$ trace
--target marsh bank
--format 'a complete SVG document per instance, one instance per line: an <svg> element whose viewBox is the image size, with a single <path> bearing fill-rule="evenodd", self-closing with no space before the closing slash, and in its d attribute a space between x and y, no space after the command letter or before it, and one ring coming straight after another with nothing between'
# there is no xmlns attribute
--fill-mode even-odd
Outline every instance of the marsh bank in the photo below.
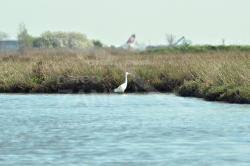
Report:
<svg viewBox="0 0 250 166"><path fill-rule="evenodd" d="M124 72L127 71L134 74L129 79L127 90L128 93L151 92L173 92L182 96L189 96L200 97L208 100L232 102L233 103L250 103L250 49L238 47L226 48L211 47L206 48L202 48L174 49L163 49L149 50L141 52L107 48L103 49L79 50L53 49L44 49L28 50L22 53L15 53L5 54L0 56L0 93L92 93L110 93L119 85L124 81Z"/></svg>

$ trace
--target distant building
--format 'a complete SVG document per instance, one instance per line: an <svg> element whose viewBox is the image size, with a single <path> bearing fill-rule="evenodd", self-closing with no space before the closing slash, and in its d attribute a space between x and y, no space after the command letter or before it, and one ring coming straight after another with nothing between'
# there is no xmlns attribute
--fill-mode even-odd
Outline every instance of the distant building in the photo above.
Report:
<svg viewBox="0 0 250 166"><path fill-rule="evenodd" d="M17 51L19 48L18 41L16 40L4 40L0 41L0 52L6 52Z"/></svg>

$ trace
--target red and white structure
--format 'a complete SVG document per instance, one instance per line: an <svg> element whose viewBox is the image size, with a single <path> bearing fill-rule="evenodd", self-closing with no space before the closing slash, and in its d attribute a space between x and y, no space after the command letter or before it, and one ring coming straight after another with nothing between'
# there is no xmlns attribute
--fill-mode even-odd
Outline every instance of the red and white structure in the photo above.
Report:
<svg viewBox="0 0 250 166"><path fill-rule="evenodd" d="M132 34L129 38L126 43L126 46L129 48L134 48L135 46L135 42L136 44L135 39L136 41L136 35L134 34Z"/></svg>

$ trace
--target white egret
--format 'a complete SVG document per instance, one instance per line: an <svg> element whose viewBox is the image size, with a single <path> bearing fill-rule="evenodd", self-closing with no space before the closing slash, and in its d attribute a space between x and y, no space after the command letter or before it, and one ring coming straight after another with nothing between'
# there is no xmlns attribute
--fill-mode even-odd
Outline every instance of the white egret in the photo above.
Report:
<svg viewBox="0 0 250 166"><path fill-rule="evenodd" d="M125 89L126 91L127 85L127 76L130 74L132 74L127 72L125 74L125 82L115 89L114 90L115 93L124 93Z"/></svg>

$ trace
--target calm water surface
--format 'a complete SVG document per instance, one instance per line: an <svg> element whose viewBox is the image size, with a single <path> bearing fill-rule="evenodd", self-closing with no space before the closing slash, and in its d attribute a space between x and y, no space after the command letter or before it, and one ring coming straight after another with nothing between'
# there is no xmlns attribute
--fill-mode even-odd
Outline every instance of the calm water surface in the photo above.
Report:
<svg viewBox="0 0 250 166"><path fill-rule="evenodd" d="M231 165L250 166L250 105L236 105L212 102L206 102L198 99L177 97L172 95L149 94L151 95L0 95L0 166L42 165L59 165L114 166L139 166L194 165L201 166L218 165L222 166Z"/></svg>

